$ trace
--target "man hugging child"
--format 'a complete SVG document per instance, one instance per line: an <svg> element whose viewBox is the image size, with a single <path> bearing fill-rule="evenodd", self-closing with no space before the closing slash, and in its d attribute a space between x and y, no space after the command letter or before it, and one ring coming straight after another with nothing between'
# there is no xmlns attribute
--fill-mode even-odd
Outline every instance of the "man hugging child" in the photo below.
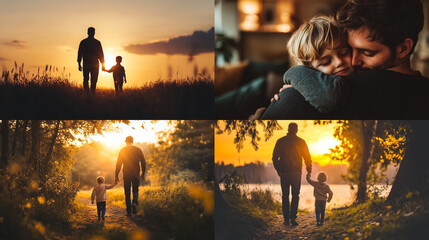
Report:
<svg viewBox="0 0 429 240"><path fill-rule="evenodd" d="M348 96L349 91L349 87L347 83L342 77L352 74L354 71L351 61L351 54L347 42L347 35L338 25L332 16L316 16L300 26L300 28L292 34L287 46L290 56L297 65L289 69L284 75L283 80L286 85L280 91L288 87L293 86L305 99L308 102L322 113L329 113L338 109L344 105ZM272 116L279 116L280 112L271 112L269 108L262 117L262 119L272 119ZM279 96L276 94L272 100L279 100Z"/></svg>
<svg viewBox="0 0 429 240"><path fill-rule="evenodd" d="M101 176L99 176L98 178L97 176L97 181L98 185L93 189L91 197L91 203L94 204L94 200L96 200L97 206L98 221L102 220L105 221L106 203L107 198L106 194L106 190L109 189L113 188L116 184L104 184L105 179Z"/></svg>
<svg viewBox="0 0 429 240"><path fill-rule="evenodd" d="M325 182L327 181L327 174L322 171L317 174L317 180L319 181L314 181L310 179L310 174L306 174L306 178L309 184L310 184L314 187L315 207L316 218L317 222L317 226L319 226L323 225L324 221L326 202L330 202L333 196L333 193L330 188ZM329 196L328 198L326 195L327 193Z"/></svg>

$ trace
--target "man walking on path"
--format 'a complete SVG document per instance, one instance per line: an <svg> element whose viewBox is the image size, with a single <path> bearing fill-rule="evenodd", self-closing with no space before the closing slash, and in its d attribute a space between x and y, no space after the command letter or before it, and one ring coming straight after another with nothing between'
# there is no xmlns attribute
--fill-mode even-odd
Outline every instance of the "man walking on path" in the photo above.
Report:
<svg viewBox="0 0 429 240"><path fill-rule="evenodd" d="M105 70L103 49L102 48L100 41L94 38L95 32L95 28L89 26L88 31L88 37L80 42L78 53L78 59L77 59L79 67L79 71L82 71L81 61L83 57L83 74L84 78L83 85L85 91L89 93L89 74L91 74L91 93L95 94L96 87L99 71L99 60L102 65L102 70Z"/></svg>
<svg viewBox="0 0 429 240"><path fill-rule="evenodd" d="M124 188L126 204L127 216L131 216L131 209L133 214L137 213L138 198L140 181L143 181L146 168L145 163L145 159L143 153L139 147L133 146L133 136L128 136L125 141L127 146L121 149L119 153L116 165L115 178L115 183L119 182L119 173L123 164L123 172ZM131 187L132 186L133 199L131 205ZM141 165L142 172L140 176L140 163Z"/></svg>
<svg viewBox="0 0 429 240"><path fill-rule="evenodd" d="M302 159L304 159L308 175L311 174L311 157L305 141L297 136L298 126L296 123L290 123L288 127L288 134L285 136L277 140L273 153L273 164L279 176L280 176L282 192L282 207L284 220L284 224L289 226L289 219L292 226L299 224L296 222L298 207L299 197L301 182ZM292 190L292 201L289 205L289 198L290 186Z"/></svg>

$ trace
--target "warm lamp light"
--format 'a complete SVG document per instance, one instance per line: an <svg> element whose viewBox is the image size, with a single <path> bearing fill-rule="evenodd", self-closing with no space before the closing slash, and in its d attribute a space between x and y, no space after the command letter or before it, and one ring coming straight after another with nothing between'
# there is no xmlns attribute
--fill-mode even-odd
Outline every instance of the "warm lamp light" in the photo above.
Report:
<svg viewBox="0 0 429 240"><path fill-rule="evenodd" d="M249 30L247 31L256 30L259 28L259 17L256 15L247 15L244 17L244 21L240 24L240 28L243 30Z"/></svg>
<svg viewBox="0 0 429 240"><path fill-rule="evenodd" d="M261 3L257 0L239 0L238 3L238 8L239 12L249 15L255 15L260 13L261 11Z"/></svg>
<svg viewBox="0 0 429 240"><path fill-rule="evenodd" d="M291 31L292 30L292 26L289 24L281 24L276 26L278 32L284 32L286 33Z"/></svg>

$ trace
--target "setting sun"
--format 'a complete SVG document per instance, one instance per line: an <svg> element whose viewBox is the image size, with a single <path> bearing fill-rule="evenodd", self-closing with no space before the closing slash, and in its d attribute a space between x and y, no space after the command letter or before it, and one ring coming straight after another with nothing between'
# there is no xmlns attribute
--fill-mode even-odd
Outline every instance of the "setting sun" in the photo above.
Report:
<svg viewBox="0 0 429 240"><path fill-rule="evenodd" d="M259 148L256 152L251 145L248 138L244 143L244 147L239 153L234 144L234 134L229 135L225 133L215 135L215 162L220 163L237 165L241 165L260 162L265 164L272 163L272 155L277 139L287 134L288 125L291 121L278 121L283 129L278 131L275 131L273 136L267 141L260 140L259 144ZM337 125L336 123L325 125L314 125L312 121L293 121L298 124L298 136L305 140L309 149L310 153L312 157L312 161L324 166L330 164L347 164L339 161L333 161L327 156L330 148L334 148L340 142L334 138L333 134ZM259 133L263 135L263 129L258 127Z"/></svg>
<svg viewBox="0 0 429 240"><path fill-rule="evenodd" d="M166 131L168 132L173 130L173 127L168 125L168 121L130 121L129 125L122 123L117 123L113 124L114 129L111 131L105 132L101 135L93 136L92 139L95 142L99 142L104 145L110 148L119 148L125 146L124 140L128 136L132 136L134 139L134 143L155 143L159 141L158 134L162 131Z"/></svg>
<svg viewBox="0 0 429 240"><path fill-rule="evenodd" d="M326 137L322 138L318 141L312 144L312 150L314 154L325 154L330 152L330 149L334 148L335 146L339 144L339 141L332 136L333 137Z"/></svg>

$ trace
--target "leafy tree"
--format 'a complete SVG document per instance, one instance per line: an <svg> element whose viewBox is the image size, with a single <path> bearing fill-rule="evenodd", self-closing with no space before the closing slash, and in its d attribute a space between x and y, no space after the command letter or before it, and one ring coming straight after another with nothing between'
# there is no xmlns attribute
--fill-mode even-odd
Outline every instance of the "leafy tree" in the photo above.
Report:
<svg viewBox="0 0 429 240"><path fill-rule="evenodd" d="M388 200L393 200L408 194L410 192L417 191L423 196L427 196L429 192L428 184L429 182L429 161L427 160L429 153L429 121L406 121L412 130L409 137L409 141L407 141L406 146L405 154L388 197Z"/></svg>
<svg viewBox="0 0 429 240"><path fill-rule="evenodd" d="M243 147L243 145L246 140L246 137L250 137L250 141L255 150L258 150L258 142L262 139L259 135L259 131L257 130L257 126L263 127L264 137L266 141L271 138L276 130L281 130L282 128L276 120L257 120L253 121L249 120L242 121L238 120L223 120L221 121L217 121L215 127L217 131L217 134L222 134L225 132L228 134L232 134L235 130L235 136L234 143L236 146L238 153ZM224 123L224 127L221 128L220 122Z"/></svg>
<svg viewBox="0 0 429 240"><path fill-rule="evenodd" d="M213 121L209 120L189 120L185 121L179 121L171 122L175 128L165 141L161 141L156 145L151 145L151 155L148 160L149 170L151 181L157 184L166 184L175 177L179 179L184 178L188 178L196 180L201 179L209 182L213 180L214 156L213 150L214 148L214 142ZM167 133L159 133L162 135Z"/></svg>
<svg viewBox="0 0 429 240"><path fill-rule="evenodd" d="M358 190L356 198L357 202L364 202L367 198L367 188L368 182L377 182L384 178L387 167L392 163L398 165L401 161L404 155L406 141L409 130L409 126L405 123L401 121L353 120L354 121L345 120L338 121L339 125L336 129L334 135L341 143L331 150L329 156L334 160L347 161L349 165L347 174L342 176L347 181L358 186ZM316 121L315 124L328 124L333 121Z"/></svg>

